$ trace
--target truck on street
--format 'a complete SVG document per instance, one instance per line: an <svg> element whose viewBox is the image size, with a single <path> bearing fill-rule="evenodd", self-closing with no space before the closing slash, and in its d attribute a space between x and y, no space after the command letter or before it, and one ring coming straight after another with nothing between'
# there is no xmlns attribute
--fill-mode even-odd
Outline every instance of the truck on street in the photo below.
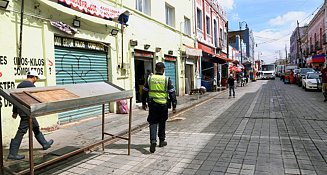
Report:
<svg viewBox="0 0 327 175"><path fill-rule="evenodd" d="M261 67L260 78L263 79L273 79L274 81L275 77L275 73L276 71L275 69L275 65L273 64L263 64Z"/></svg>

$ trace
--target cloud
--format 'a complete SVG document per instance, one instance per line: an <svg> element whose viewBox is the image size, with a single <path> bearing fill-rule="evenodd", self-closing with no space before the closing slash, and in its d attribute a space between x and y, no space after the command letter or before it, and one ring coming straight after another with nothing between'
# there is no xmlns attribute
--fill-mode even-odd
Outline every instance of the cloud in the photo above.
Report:
<svg viewBox="0 0 327 175"><path fill-rule="evenodd" d="M304 19L306 17L306 13L305 12L297 11L290 11L283 15L269 20L269 24L273 26L280 26L286 24L290 22L294 22L298 20Z"/></svg>
<svg viewBox="0 0 327 175"><path fill-rule="evenodd" d="M219 4L226 10L232 10L233 9L235 5L234 0L223 0L219 1Z"/></svg>
<svg viewBox="0 0 327 175"><path fill-rule="evenodd" d="M259 54L259 58L260 60L264 60L265 63L272 63L276 61L276 59L285 59L286 56L285 47L287 47L287 52L289 53L289 39L291 32L292 34L292 30L291 28L283 30L279 31L272 29L265 29L261 31L253 33L255 37L255 41L258 45L259 46L255 49L258 51L263 54ZM258 52L256 52L255 57L256 60L257 58Z"/></svg>
<svg viewBox="0 0 327 175"><path fill-rule="evenodd" d="M240 17L239 17L238 13L233 13L231 16L232 21L240 21Z"/></svg>
<svg viewBox="0 0 327 175"><path fill-rule="evenodd" d="M275 18L269 20L267 24L270 24L271 28L267 28L262 30L253 32L255 38L255 42L259 46L255 48L256 52L255 55L255 59L258 59L258 52L263 54L259 54L260 59L264 60L266 64L267 63L272 63L276 61L276 59L285 59L286 55L285 47L287 47L287 53L289 53L290 43L290 37L296 27L296 20L302 21L301 26L307 21L310 21L310 18L306 18L309 14L304 12L296 11L291 11ZM304 21L302 20L307 19Z"/></svg>

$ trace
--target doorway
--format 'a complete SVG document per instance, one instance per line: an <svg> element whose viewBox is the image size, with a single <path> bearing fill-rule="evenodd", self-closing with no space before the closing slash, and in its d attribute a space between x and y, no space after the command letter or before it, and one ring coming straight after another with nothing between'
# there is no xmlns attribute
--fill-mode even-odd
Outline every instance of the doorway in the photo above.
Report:
<svg viewBox="0 0 327 175"><path fill-rule="evenodd" d="M136 99L136 103L141 103L142 101L142 90L145 83L148 77L152 72L153 74L153 65L152 60L139 59L135 59L135 89Z"/></svg>
<svg viewBox="0 0 327 175"><path fill-rule="evenodd" d="M185 94L190 94L190 92L193 88L194 90L194 86L193 83L194 85L193 74L193 65L189 64L186 64L185 67Z"/></svg>

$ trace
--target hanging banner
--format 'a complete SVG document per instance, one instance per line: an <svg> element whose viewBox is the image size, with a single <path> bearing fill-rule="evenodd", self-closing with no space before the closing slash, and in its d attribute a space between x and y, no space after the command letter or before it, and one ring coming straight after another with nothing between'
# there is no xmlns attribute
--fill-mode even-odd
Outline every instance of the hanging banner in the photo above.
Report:
<svg viewBox="0 0 327 175"><path fill-rule="evenodd" d="M91 15L100 17L110 19L118 18L120 14L121 14L125 11L122 9L117 9L101 2L96 0L60 0L58 1L63 2L67 4L68 5L70 5L74 8L76 8L87 13L91 14Z"/></svg>
<svg viewBox="0 0 327 175"><path fill-rule="evenodd" d="M50 19L50 24L60 30L66 33L67 34L73 35L78 32L78 30L62 22L58 21L51 21Z"/></svg>

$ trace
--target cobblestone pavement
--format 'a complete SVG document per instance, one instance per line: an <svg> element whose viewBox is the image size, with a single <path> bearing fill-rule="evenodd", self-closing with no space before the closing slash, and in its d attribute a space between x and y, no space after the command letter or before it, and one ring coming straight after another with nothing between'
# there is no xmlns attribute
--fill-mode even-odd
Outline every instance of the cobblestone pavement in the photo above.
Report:
<svg viewBox="0 0 327 175"><path fill-rule="evenodd" d="M127 141L120 141L107 146L104 152L96 151L73 157L38 172L38 174L80 174L91 175L114 174L151 174L155 175L166 174L299 174L327 174L326 158L327 154L327 126L327 103L322 102L323 98L321 92L307 92L294 85L286 85L276 79L275 81L258 81L245 87L237 87L236 92L236 98L229 99L227 92L221 93L208 102L178 116L178 120L173 120L167 124L167 146L162 148L157 147L155 153L151 154L149 150L149 130L145 128L132 136L132 146L131 155L127 156Z"/></svg>

